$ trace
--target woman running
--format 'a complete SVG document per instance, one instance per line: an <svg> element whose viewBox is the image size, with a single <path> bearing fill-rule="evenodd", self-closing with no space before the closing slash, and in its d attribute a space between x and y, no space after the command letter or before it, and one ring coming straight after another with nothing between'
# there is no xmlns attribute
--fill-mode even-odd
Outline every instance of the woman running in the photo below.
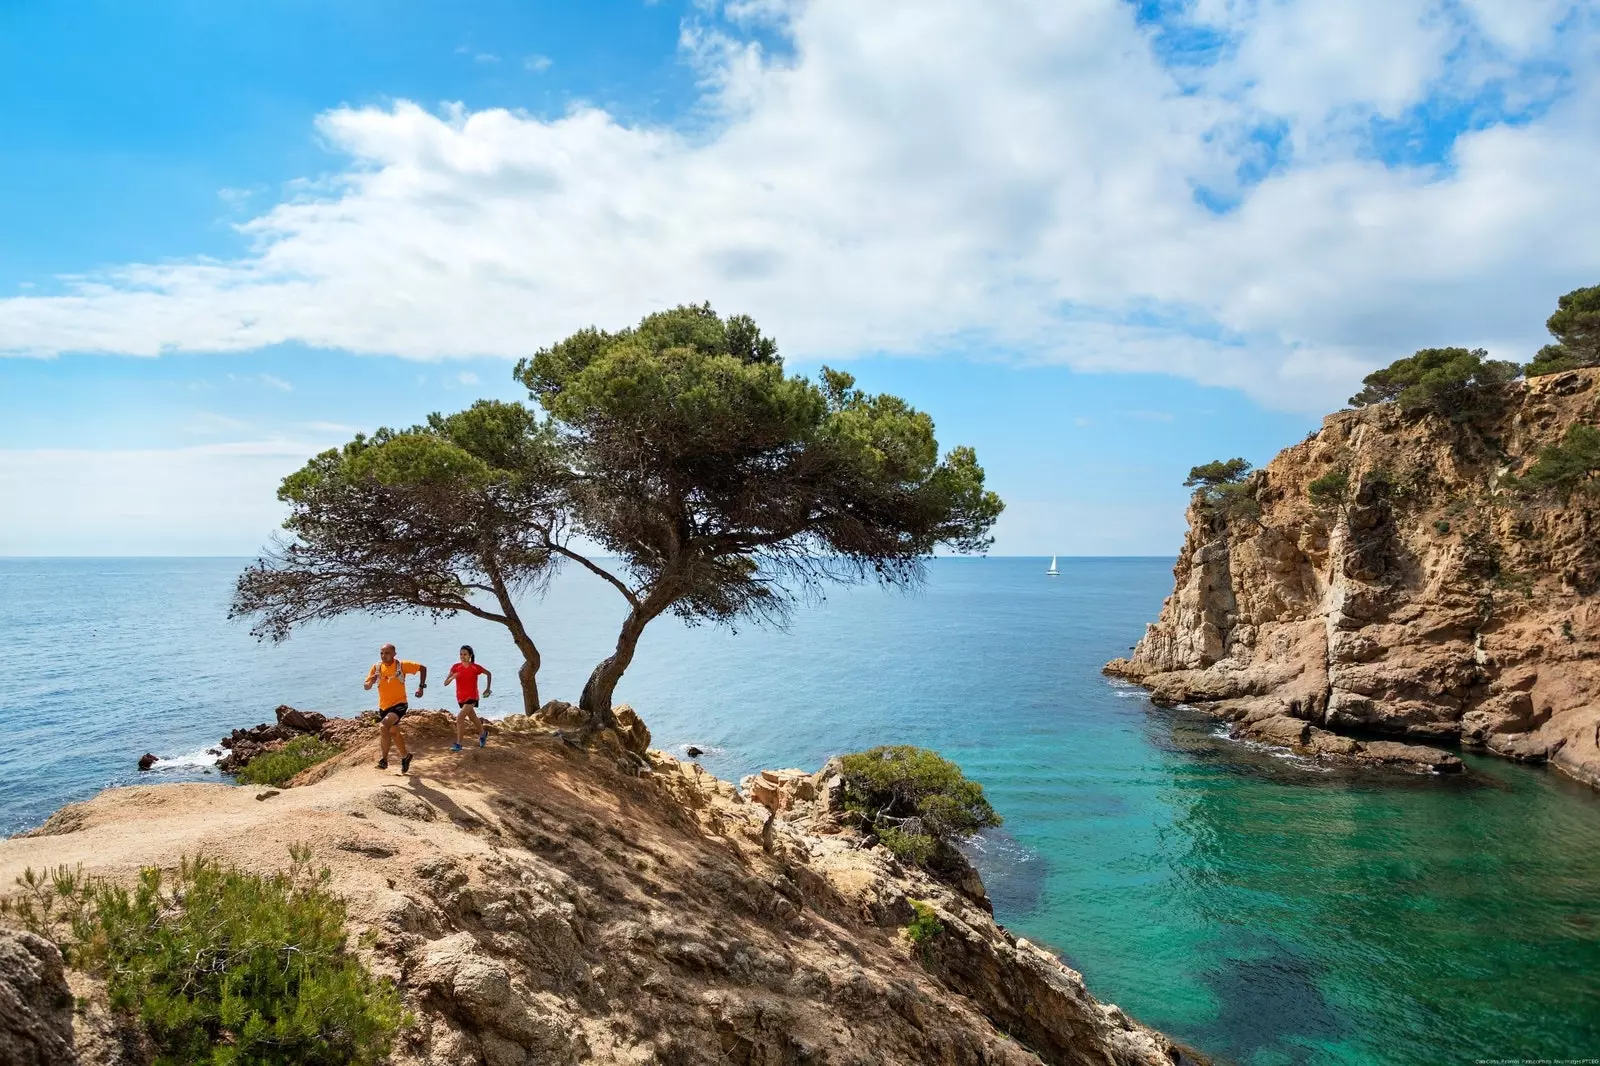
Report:
<svg viewBox="0 0 1600 1066"><path fill-rule="evenodd" d="M487 738L487 726L477 714L480 699L477 679L481 674L485 679L483 697L491 695L492 673L475 662L475 654L471 646L463 645L460 649L460 661L452 666L445 680L447 684L454 678L458 701L458 713L456 717L456 740L451 749L455 753L462 750L463 725L470 714L479 732L479 747L485 747Z"/></svg>

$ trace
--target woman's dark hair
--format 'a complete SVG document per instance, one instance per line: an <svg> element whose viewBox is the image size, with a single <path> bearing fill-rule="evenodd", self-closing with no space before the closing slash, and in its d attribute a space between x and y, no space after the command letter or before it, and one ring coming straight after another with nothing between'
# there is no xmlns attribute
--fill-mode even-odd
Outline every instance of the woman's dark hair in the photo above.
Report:
<svg viewBox="0 0 1600 1066"><path fill-rule="evenodd" d="M474 649L469 645L462 645L460 650L467 653L471 658L471 660L474 664L476 660Z"/></svg>

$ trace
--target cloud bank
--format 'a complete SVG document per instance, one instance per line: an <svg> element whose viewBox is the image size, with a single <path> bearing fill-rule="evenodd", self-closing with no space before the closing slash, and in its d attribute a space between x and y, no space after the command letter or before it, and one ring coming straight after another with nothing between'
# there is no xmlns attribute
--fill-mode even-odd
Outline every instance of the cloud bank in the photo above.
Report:
<svg viewBox="0 0 1600 1066"><path fill-rule="evenodd" d="M253 246L242 258L131 265L61 281L60 292L0 299L0 348L11 353L238 351L284 342L411 357L521 356L584 325L623 326L650 310L688 300L755 315L793 358L842 360L864 352L933 353L1065 363L1081 370L1163 372L1243 390L1272 405L1318 411L1341 399L1364 371L1425 344L1470 344L1526 359L1558 294L1600 275L1600 14L1592 0L1025 0L794 0L740 0L686 22L681 45L704 87L692 120L673 127L629 126L592 107L554 118L460 107L339 108L319 116L316 129L345 162L242 226Z"/></svg>

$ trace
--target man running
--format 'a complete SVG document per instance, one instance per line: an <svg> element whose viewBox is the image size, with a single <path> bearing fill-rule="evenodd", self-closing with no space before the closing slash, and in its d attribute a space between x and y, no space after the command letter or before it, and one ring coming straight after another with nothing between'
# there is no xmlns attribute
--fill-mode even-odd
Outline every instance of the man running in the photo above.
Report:
<svg viewBox="0 0 1600 1066"><path fill-rule="evenodd" d="M426 687L427 667L421 664L397 659L395 645L387 643L380 648L380 662L371 666L363 688L370 691L376 683L378 690L381 754L377 768L387 769L387 759L392 739L401 754L401 773L408 773L411 760L399 722L407 711L405 674L419 674L419 683L414 696L420 699Z"/></svg>
<svg viewBox="0 0 1600 1066"><path fill-rule="evenodd" d="M481 674L485 679L483 697L491 695L492 683L492 673L475 662L475 654L471 646L463 645L460 649L460 661L452 666L445 679L446 685L455 680L459 708L456 718L456 740L451 750L457 752L462 751L462 732L466 717L470 714L479 732L479 747L486 746L487 726L477 714L479 702L478 678Z"/></svg>

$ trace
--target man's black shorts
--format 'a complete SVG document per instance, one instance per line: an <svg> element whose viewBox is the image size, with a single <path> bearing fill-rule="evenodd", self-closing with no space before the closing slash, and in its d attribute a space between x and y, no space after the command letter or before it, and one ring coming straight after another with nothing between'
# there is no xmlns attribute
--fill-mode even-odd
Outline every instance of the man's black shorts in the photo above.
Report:
<svg viewBox="0 0 1600 1066"><path fill-rule="evenodd" d="M397 721L403 718L408 709L408 702L401 702L389 707L381 709L379 714L380 720L392 713L396 715Z"/></svg>
<svg viewBox="0 0 1600 1066"><path fill-rule="evenodd" d="M458 701L458 708L463 709L470 705L476 710L479 704L479 698L471 698L464 700Z"/></svg>

